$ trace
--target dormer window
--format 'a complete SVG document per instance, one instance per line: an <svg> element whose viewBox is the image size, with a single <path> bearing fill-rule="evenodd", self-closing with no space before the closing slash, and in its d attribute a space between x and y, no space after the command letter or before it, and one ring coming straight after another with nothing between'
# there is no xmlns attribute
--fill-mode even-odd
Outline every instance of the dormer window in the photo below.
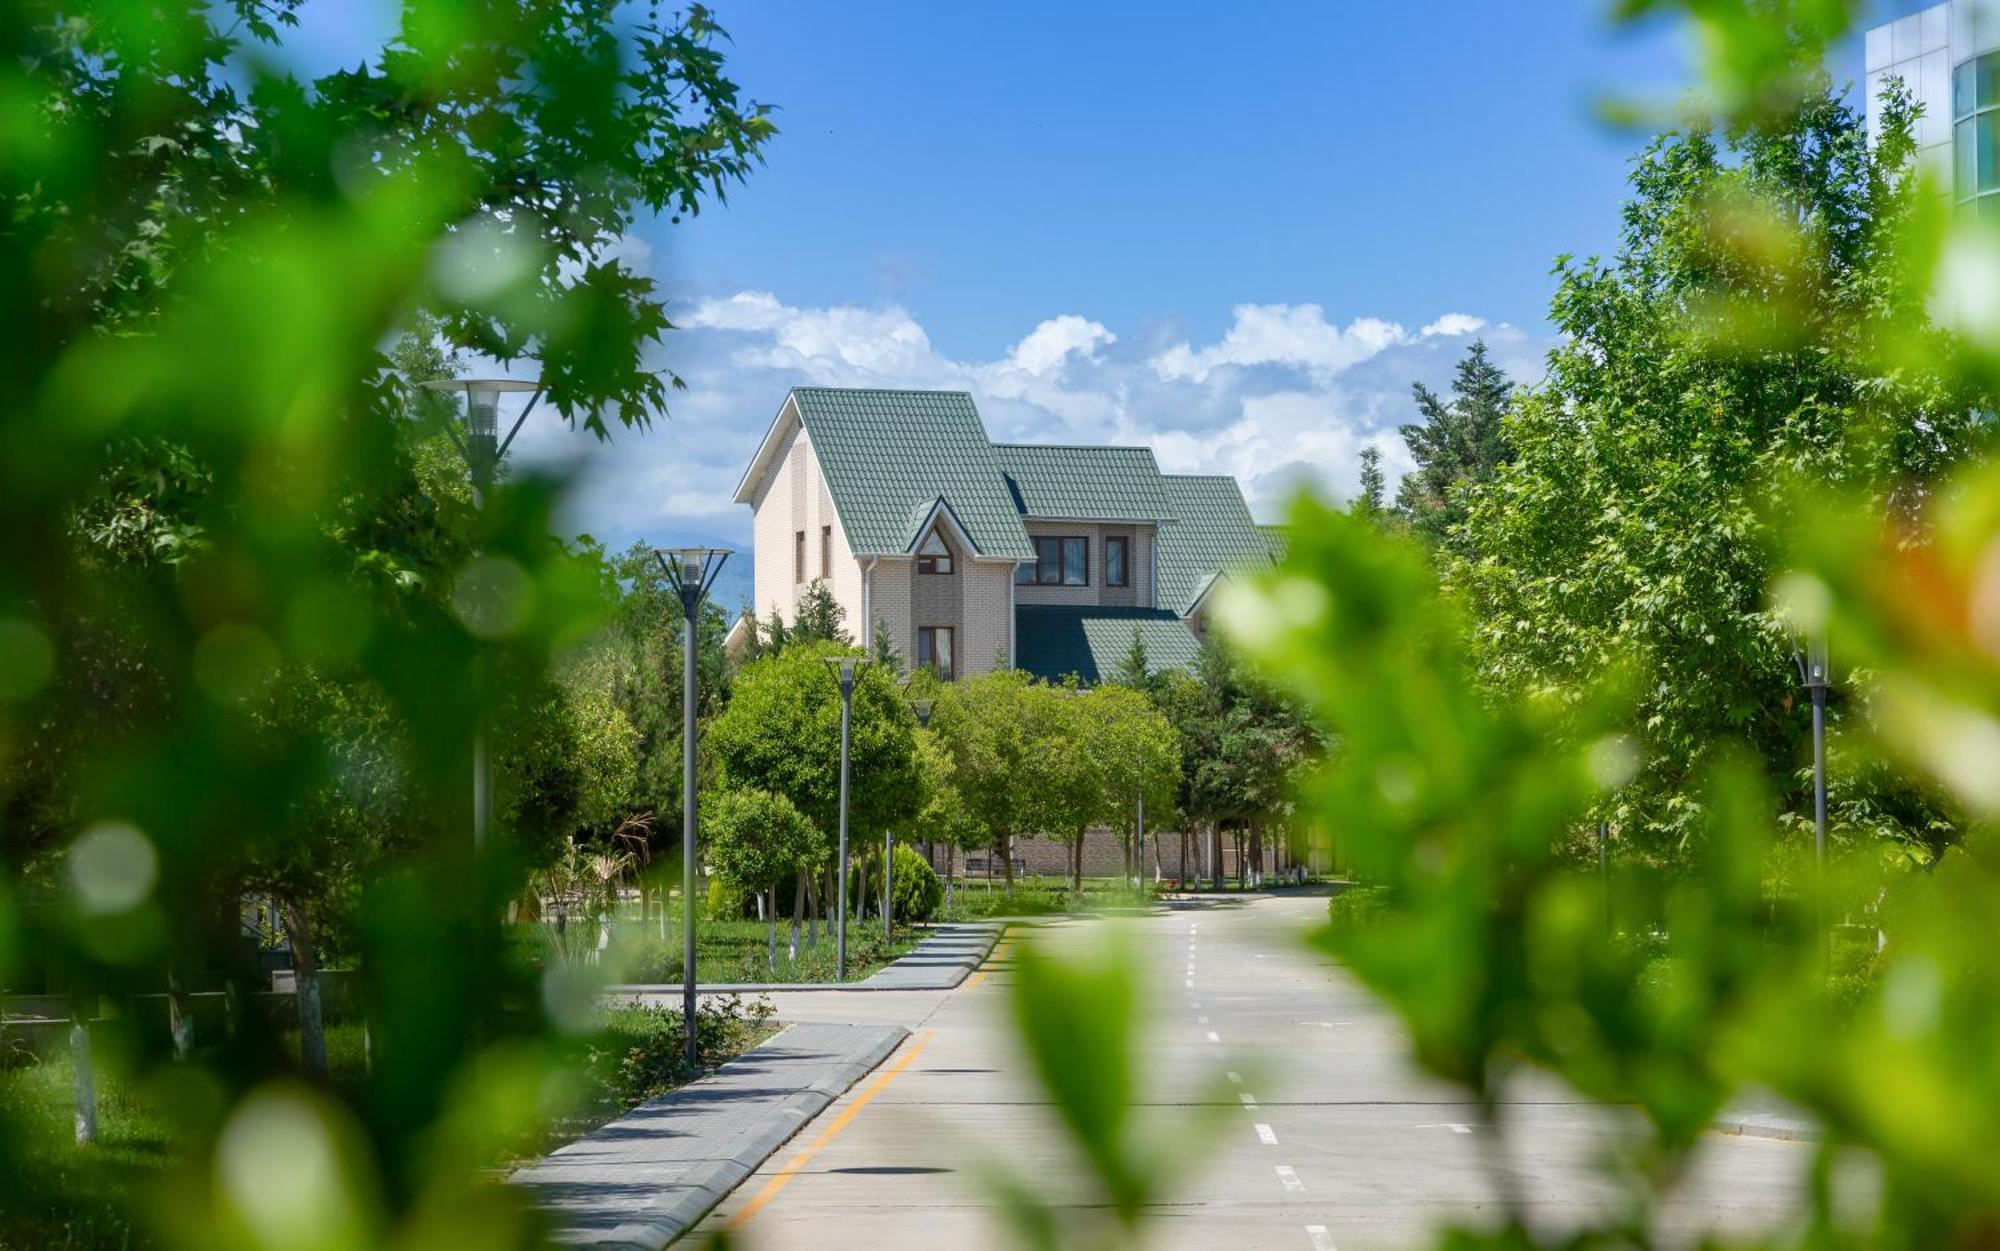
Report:
<svg viewBox="0 0 2000 1251"><path fill-rule="evenodd" d="M916 569L919 574L949 575L953 573L953 559L950 549L943 541L937 530L933 529L918 549Z"/></svg>

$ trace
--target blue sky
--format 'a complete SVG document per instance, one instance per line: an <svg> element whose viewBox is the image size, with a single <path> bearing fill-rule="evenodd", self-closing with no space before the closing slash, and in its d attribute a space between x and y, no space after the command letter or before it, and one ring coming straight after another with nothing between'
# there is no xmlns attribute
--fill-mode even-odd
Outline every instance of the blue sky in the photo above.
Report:
<svg viewBox="0 0 2000 1251"><path fill-rule="evenodd" d="M1410 418L1409 383L1442 381L1472 336L1483 336L1524 381L1539 373L1554 257L1612 247L1627 161L1644 137L1600 122L1593 106L1608 95L1668 101L1690 76L1682 33L1672 24L1613 31L1606 0L1220 5L717 2L745 94L780 107L768 166L692 223L641 222L627 251L674 294L679 331L661 355L691 386L652 433L593 451L551 426L522 439L530 458L582 458L588 485L572 522L612 541L748 537L748 511L727 499L759 433L793 383L969 387L997 437L1152 443L1169 469L1235 472L1267 516L1299 480L1350 490L1359 449L1378 445L1392 474L1407 462L1394 427ZM320 2L307 8L301 67L356 59L386 34L387 7ZM1837 76L1859 78L1858 38L1836 56ZM1869 21L1919 6L1877 2Z"/></svg>

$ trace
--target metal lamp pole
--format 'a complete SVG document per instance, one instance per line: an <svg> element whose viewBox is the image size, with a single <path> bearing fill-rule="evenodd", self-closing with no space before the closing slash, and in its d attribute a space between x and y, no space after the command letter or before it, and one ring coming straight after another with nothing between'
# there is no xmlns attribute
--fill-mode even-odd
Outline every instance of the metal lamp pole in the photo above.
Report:
<svg viewBox="0 0 2000 1251"><path fill-rule="evenodd" d="M825 662L836 678L841 696L841 735L836 904L836 980L844 982L846 963L849 810L852 698L856 675L869 663L864 657L824 657Z"/></svg>
<svg viewBox="0 0 2000 1251"><path fill-rule="evenodd" d="M730 552L714 548L683 548L654 554L681 604L683 619L683 960L684 1059L691 1069L697 1065L698 1049L696 1005L697 993L694 894L696 874L697 815L696 726L698 627L701 605Z"/></svg>
<svg viewBox="0 0 2000 1251"><path fill-rule="evenodd" d="M427 391L462 394L465 402L465 431L462 435L454 422L445 427L468 465L475 507L482 515L494 483L498 465L541 395L542 385L536 380L490 378L486 379L438 379L418 384ZM492 784L485 723L482 715L475 723L473 747L473 841L475 853L483 853L489 840L492 806ZM503 441L498 434L498 397L510 393L532 393Z"/></svg>
<svg viewBox="0 0 2000 1251"><path fill-rule="evenodd" d="M1828 649L1824 633L1816 633L1807 641L1803 650L1794 652L1794 660L1801 683L1811 695L1813 714L1815 866L1823 871L1826 851L1827 823L1827 794L1825 740L1825 712L1829 678Z"/></svg>

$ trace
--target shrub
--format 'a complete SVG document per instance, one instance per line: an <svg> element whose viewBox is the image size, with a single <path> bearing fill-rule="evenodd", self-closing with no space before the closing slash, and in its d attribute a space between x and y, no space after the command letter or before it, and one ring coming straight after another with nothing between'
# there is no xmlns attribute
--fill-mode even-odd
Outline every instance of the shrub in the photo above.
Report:
<svg viewBox="0 0 2000 1251"><path fill-rule="evenodd" d="M706 899L706 914L709 920L731 920L753 918L757 916L754 893L716 875L710 879Z"/></svg>
<svg viewBox="0 0 2000 1251"><path fill-rule="evenodd" d="M1390 903L1390 894L1385 886L1349 886L1330 897L1328 907L1329 922L1336 928L1345 928L1365 924L1386 911Z"/></svg>
<svg viewBox="0 0 2000 1251"><path fill-rule="evenodd" d="M893 909L896 920L906 922L926 921L933 917L942 903L943 887L939 876L920 854L907 846L897 846L894 855L893 892Z"/></svg>
<svg viewBox="0 0 2000 1251"><path fill-rule="evenodd" d="M627 1006L613 1009L586 1054L586 1071L597 1096L619 1107L629 1107L664 1094L700 1074L687 1066L683 1054L685 1034L679 1010L661 1006ZM715 996L699 1000L696 1017L698 1066L705 1068L738 1053L760 1033L775 1009L762 997L746 1001L738 996Z"/></svg>

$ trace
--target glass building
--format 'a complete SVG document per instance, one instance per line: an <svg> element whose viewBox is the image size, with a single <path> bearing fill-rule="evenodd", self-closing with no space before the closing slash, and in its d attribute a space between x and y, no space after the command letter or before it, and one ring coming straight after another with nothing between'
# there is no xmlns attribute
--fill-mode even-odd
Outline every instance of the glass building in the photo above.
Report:
<svg viewBox="0 0 2000 1251"><path fill-rule="evenodd" d="M1924 110L1915 127L1919 159L1963 210L2000 220L2000 0L1948 0L1869 29L1864 37L1868 127L1871 136L1880 132L1880 93L1890 78L1900 78Z"/></svg>

